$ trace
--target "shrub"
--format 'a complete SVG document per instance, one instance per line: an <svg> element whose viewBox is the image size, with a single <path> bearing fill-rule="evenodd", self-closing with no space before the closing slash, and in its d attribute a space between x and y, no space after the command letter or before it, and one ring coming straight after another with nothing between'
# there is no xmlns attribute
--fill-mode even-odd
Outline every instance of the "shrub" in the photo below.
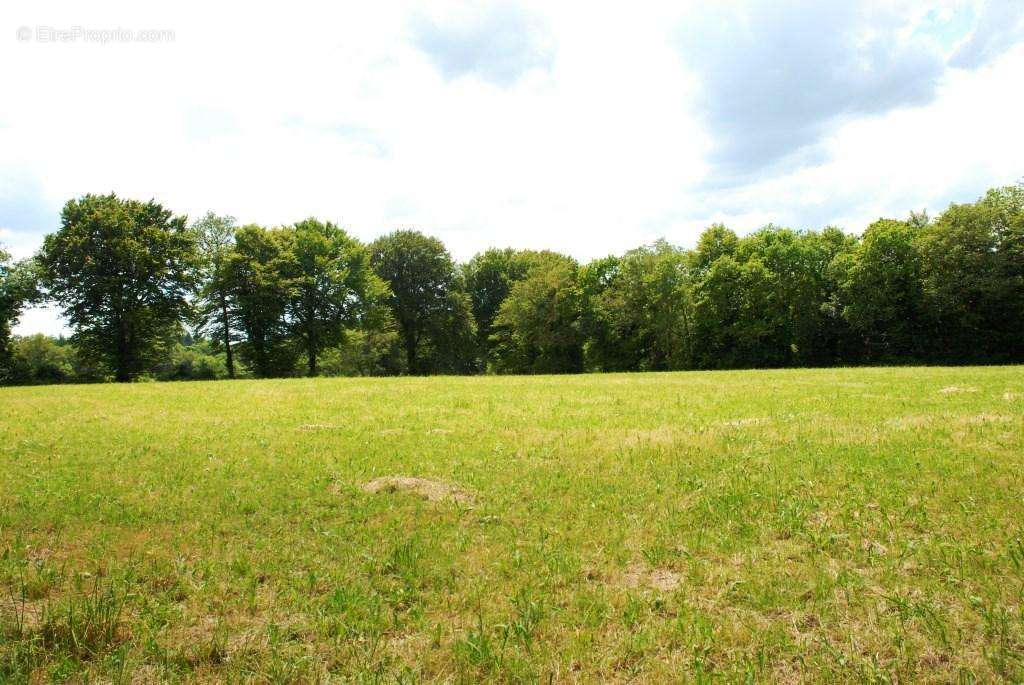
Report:
<svg viewBox="0 0 1024 685"><path fill-rule="evenodd" d="M158 365L154 371L154 377L158 380L214 380L228 377L225 358L222 353L214 353L206 342L200 341L188 346L178 343L171 348L167 359Z"/></svg>

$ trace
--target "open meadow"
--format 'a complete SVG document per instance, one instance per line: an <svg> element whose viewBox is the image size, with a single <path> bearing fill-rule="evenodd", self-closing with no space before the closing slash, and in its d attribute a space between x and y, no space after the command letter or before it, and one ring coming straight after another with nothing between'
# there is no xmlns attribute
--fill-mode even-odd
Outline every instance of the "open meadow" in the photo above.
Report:
<svg viewBox="0 0 1024 685"><path fill-rule="evenodd" d="M0 681L509 682L979 682L1024 681L1024 373L1020 367L887 368L515 377L314 379L0 388Z"/></svg>

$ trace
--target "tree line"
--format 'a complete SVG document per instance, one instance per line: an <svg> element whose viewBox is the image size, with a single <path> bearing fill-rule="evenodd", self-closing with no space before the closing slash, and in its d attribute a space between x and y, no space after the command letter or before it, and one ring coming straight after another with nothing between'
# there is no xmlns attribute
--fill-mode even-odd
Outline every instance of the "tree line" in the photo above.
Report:
<svg viewBox="0 0 1024 685"><path fill-rule="evenodd" d="M1024 183L990 190L974 203L954 204L936 218L912 212L907 219L879 219L857 237L834 227L802 232L770 225L743 237L722 225L709 226L690 250L663 241L585 263L552 251L490 249L459 265L438 239L410 230L397 230L366 245L332 222L310 218L285 227L237 226L233 218L210 213L191 223L160 205L107 195L85 195L64 205L60 225L33 258L14 263L0 251L0 382L11 384L71 381L338 375L541 373L923 363L932 364L1014 363L1024 360ZM11 336L12 327L25 307L46 302L58 305L74 333L69 339Z"/></svg>

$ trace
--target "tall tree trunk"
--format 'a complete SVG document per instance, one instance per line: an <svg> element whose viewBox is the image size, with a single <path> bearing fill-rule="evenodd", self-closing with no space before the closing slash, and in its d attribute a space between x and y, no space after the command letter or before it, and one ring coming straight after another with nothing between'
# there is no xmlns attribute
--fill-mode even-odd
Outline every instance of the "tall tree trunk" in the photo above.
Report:
<svg viewBox="0 0 1024 685"><path fill-rule="evenodd" d="M260 330L250 337L250 342L254 350L255 364L258 375L264 378L269 377L268 358L265 341L265 337Z"/></svg>
<svg viewBox="0 0 1024 685"><path fill-rule="evenodd" d="M122 319L117 321L117 346L115 367L115 380L118 382L127 382L131 380L129 341L127 333Z"/></svg>
<svg viewBox="0 0 1024 685"><path fill-rule="evenodd" d="M221 308L224 343L225 347L227 372L230 379L235 379L235 370L232 350L230 336L229 320L226 301L223 297L221 300Z"/></svg>
<svg viewBox="0 0 1024 685"><path fill-rule="evenodd" d="M407 373L411 375L415 375L418 373L417 346L416 336L406 336Z"/></svg>
<svg viewBox="0 0 1024 685"><path fill-rule="evenodd" d="M307 327L308 334L307 338L308 376L316 376L318 372L317 365L318 337L314 326Z"/></svg>

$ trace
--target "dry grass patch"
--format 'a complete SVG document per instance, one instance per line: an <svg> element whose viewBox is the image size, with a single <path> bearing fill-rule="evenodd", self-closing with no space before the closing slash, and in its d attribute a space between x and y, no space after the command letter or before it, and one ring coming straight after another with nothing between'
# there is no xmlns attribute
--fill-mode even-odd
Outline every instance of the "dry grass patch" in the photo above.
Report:
<svg viewBox="0 0 1024 685"><path fill-rule="evenodd" d="M410 493L431 501L451 501L468 505L474 503L476 498L472 493L458 486L435 480L416 477L387 476L373 479L362 486L363 491L371 494L384 493Z"/></svg>
<svg viewBox="0 0 1024 685"><path fill-rule="evenodd" d="M304 424L299 426L297 430L304 431L336 430L340 429L343 427L332 424L310 423L312 424Z"/></svg>
<svg viewBox="0 0 1024 685"><path fill-rule="evenodd" d="M892 428L897 429L926 428L932 426L937 422L942 420L942 417L935 415L917 414L898 417L894 417L885 421L886 425Z"/></svg>
<svg viewBox="0 0 1024 685"><path fill-rule="evenodd" d="M939 390L939 393L944 394L951 394L974 393L978 392L978 388L971 386L964 386L950 385L952 386L947 386Z"/></svg>
<svg viewBox="0 0 1024 685"><path fill-rule="evenodd" d="M50 605L50 600L46 599L40 600L32 600L25 598L11 597L0 602L0 637L6 633L17 634L32 631L36 631L42 626L45 614Z"/></svg>
<svg viewBox="0 0 1024 685"><path fill-rule="evenodd" d="M651 446L671 446L684 439L688 439L692 436L692 432L671 426L663 426L651 429L638 429L627 431L621 438L622 443L645 443Z"/></svg>
<svg viewBox="0 0 1024 685"><path fill-rule="evenodd" d="M957 422L964 425L982 425L996 423L1005 423L1013 421L1013 417L1002 414L987 412L971 416L961 417Z"/></svg>
<svg viewBox="0 0 1024 685"><path fill-rule="evenodd" d="M635 563L627 567L618 580L620 585L631 588L650 588L662 592L671 592L680 586L682 579L679 573L663 568L651 568L643 564Z"/></svg>
<svg viewBox="0 0 1024 685"><path fill-rule="evenodd" d="M726 427L743 427L763 425L770 423L772 419L765 417L749 417L720 422L714 425Z"/></svg>

